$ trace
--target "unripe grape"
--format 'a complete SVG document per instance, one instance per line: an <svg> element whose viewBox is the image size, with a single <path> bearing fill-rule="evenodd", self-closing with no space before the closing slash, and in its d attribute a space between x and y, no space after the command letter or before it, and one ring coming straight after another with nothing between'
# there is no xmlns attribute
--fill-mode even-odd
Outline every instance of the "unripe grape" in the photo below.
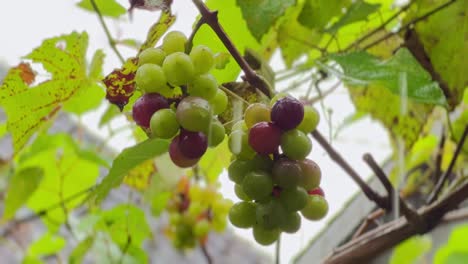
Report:
<svg viewBox="0 0 468 264"><path fill-rule="evenodd" d="M294 213L290 213L285 215L283 220L281 224L280 225L281 230L288 233L295 233L300 229L301 223L301 216L299 215L300 214L296 212Z"/></svg>
<svg viewBox="0 0 468 264"><path fill-rule="evenodd" d="M179 148L182 154L186 157L190 159L199 159L206 152L208 144L206 136L201 132L193 132L185 130L181 130L179 137Z"/></svg>
<svg viewBox="0 0 468 264"><path fill-rule="evenodd" d="M176 52L167 56L163 63L162 68L166 77L167 81L173 86L178 86L187 84L193 81L194 77L195 77L194 68L193 64L190 58L187 54L180 52Z"/></svg>
<svg viewBox="0 0 468 264"><path fill-rule="evenodd" d="M250 197L255 200L260 200L268 196L270 196L273 189L273 182L270 175L266 172L262 171L253 171L246 174L242 182L242 187L245 193Z"/></svg>
<svg viewBox="0 0 468 264"><path fill-rule="evenodd" d="M295 161L283 158L276 161L273 166L272 173L274 182L283 188L294 188L300 181L302 177L302 171L300 165Z"/></svg>
<svg viewBox="0 0 468 264"><path fill-rule="evenodd" d="M280 202L286 210L290 212L294 212L302 209L306 206L308 199L308 195L306 191L301 187L297 187L295 188L282 190L279 199Z"/></svg>
<svg viewBox="0 0 468 264"><path fill-rule="evenodd" d="M202 131L206 131L208 128L212 119L211 108L208 102L204 99L197 97L190 96L185 98L181 101L177 107L176 114L177 120L182 127L187 130L197 132Z"/></svg>
<svg viewBox="0 0 468 264"><path fill-rule="evenodd" d="M248 136L245 131L238 130L234 130L230 135L228 141L228 145L231 152L232 153L237 156L243 159L251 159L255 156L255 152L249 144L248 140Z"/></svg>
<svg viewBox="0 0 468 264"><path fill-rule="evenodd" d="M217 89L216 94L213 98L209 99L211 100L209 101L212 106L213 110L213 115L217 115L223 113L226 109L228 105L228 98L225 92L220 89Z"/></svg>
<svg viewBox="0 0 468 264"><path fill-rule="evenodd" d="M308 200L306 205L301 211L302 215L307 219L312 220L319 220L323 218L327 214L328 210L328 204L326 200L322 196L318 195L310 195L309 197L308 195Z"/></svg>
<svg viewBox="0 0 468 264"><path fill-rule="evenodd" d="M306 134L307 134L315 130L320 120L320 116L316 109L311 106L305 104L304 109L304 117L302 121L296 128L300 130Z"/></svg>
<svg viewBox="0 0 468 264"><path fill-rule="evenodd" d="M162 90L167 86L166 82L166 78L164 73L161 67L155 64L146 64L139 67L136 72L135 79L136 85L145 93L158 93Z"/></svg>
<svg viewBox="0 0 468 264"><path fill-rule="evenodd" d="M186 168L194 166L199 160L200 159L190 159L186 157L181 153L179 143L179 136L176 136L176 137L172 139L169 149L169 153L170 157L174 164L182 168Z"/></svg>
<svg viewBox="0 0 468 264"><path fill-rule="evenodd" d="M301 160L305 159L310 152L312 148L312 144L310 138L305 134L301 131L296 129L292 129L283 133L281 136L281 148L283 152L288 158L297 160Z"/></svg>
<svg viewBox="0 0 468 264"><path fill-rule="evenodd" d="M235 184L234 189L236 196L240 199L244 201L251 201L252 199L246 195L242 188L242 186L238 184Z"/></svg>
<svg viewBox="0 0 468 264"><path fill-rule="evenodd" d="M256 206L254 203L250 202L238 202L232 206L229 212L229 219L232 224L237 227L242 228L247 228L253 226L255 223L256 218L255 215L256 210Z"/></svg>
<svg viewBox="0 0 468 264"><path fill-rule="evenodd" d="M316 188L320 185L321 179L321 171L319 166L313 161L308 159L305 159L301 161L298 161L302 171L302 175L301 179L300 184L303 187L307 190L311 190Z"/></svg>
<svg viewBox="0 0 468 264"><path fill-rule="evenodd" d="M210 71L214 64L214 55L212 51L207 46L203 45L200 45L193 47L190 53L190 57L192 60L197 74L202 74L206 73Z"/></svg>
<svg viewBox="0 0 468 264"><path fill-rule="evenodd" d="M271 229L279 227L279 226L283 220L286 213L284 209L280 203L275 199L271 199L268 203L262 204L257 204L256 215L257 224L261 225L267 229Z"/></svg>
<svg viewBox="0 0 468 264"><path fill-rule="evenodd" d="M250 161L246 160L237 159L233 161L232 161L228 168L228 175L230 180L238 184L242 184L242 182L246 174L252 170L253 170L253 165Z"/></svg>
<svg viewBox="0 0 468 264"><path fill-rule="evenodd" d="M290 97L285 97L278 100L274 105L271 110L271 118L272 122L282 129L285 130L289 130L295 128L300 124L303 119L304 115L304 108L301 102L294 98Z"/></svg>
<svg viewBox="0 0 468 264"><path fill-rule="evenodd" d="M221 122L216 118L214 118L209 127L209 129L205 134L207 135L208 139L208 146L210 147L214 147L218 145L224 140L225 136L225 129Z"/></svg>
<svg viewBox="0 0 468 264"><path fill-rule="evenodd" d="M260 103L254 103L250 105L249 105L245 111L244 115L244 119L246 124L248 128L250 128L256 124L263 121L270 122L270 108L264 104Z"/></svg>
<svg viewBox="0 0 468 264"><path fill-rule="evenodd" d="M187 40L187 38L182 32L178 31L172 31L168 33L167 33L163 40L162 47L162 48L168 55L172 53L179 52L185 52L185 47Z"/></svg>
<svg viewBox="0 0 468 264"><path fill-rule="evenodd" d="M258 224L257 224L253 226L253 235L256 242L260 244L265 246L273 244L274 242L278 240L280 233L279 229L266 229L260 225Z"/></svg>
<svg viewBox="0 0 468 264"><path fill-rule="evenodd" d="M169 104L166 99L162 96L156 93L148 93L137 99L133 106L132 114L133 118L137 125L145 128L149 128L150 124L150 120L153 114L160 109L169 108Z"/></svg>
<svg viewBox="0 0 468 264"><path fill-rule="evenodd" d="M138 57L138 66L141 66L145 64L155 64L161 66L166 56L166 54L162 49L158 48L147 48L140 53Z"/></svg>
<svg viewBox="0 0 468 264"><path fill-rule="evenodd" d="M195 78L188 88L188 93L193 96L197 96L203 98L207 100L211 100L212 99L216 96L218 88L218 84L214 76L210 74L204 74L196 77Z"/></svg>
<svg viewBox="0 0 468 264"><path fill-rule="evenodd" d="M195 224L193 232L196 237L201 237L205 236L209 233L210 229L210 223L206 220L202 220L200 221L199 221Z"/></svg>
<svg viewBox="0 0 468 264"><path fill-rule="evenodd" d="M167 139L171 138L176 135L179 130L179 125L176 119L176 115L174 111L170 109L160 109L152 115L150 122L150 127L152 136L160 138Z"/></svg>
<svg viewBox="0 0 468 264"><path fill-rule="evenodd" d="M264 155L271 154L277 152L278 148L280 144L281 136L281 130L272 123L265 122L261 122L254 125L250 130L248 140L250 146L258 153Z"/></svg>

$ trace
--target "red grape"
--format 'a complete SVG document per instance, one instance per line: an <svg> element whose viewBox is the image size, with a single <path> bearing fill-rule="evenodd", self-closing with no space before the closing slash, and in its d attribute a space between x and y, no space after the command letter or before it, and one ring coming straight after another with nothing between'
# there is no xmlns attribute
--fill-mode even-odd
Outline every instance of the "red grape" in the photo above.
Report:
<svg viewBox="0 0 468 264"><path fill-rule="evenodd" d="M271 111L271 118L272 122L282 129L287 130L292 129L296 127L300 124L303 119L304 115L304 108L301 102L294 98L290 97L285 97L278 100L274 105Z"/></svg>
<svg viewBox="0 0 468 264"><path fill-rule="evenodd" d="M271 123L265 122L259 122L253 126L250 130L249 135L249 145L258 153L262 155L272 154L277 151L280 144L281 136L281 131L278 127Z"/></svg>
<svg viewBox="0 0 468 264"><path fill-rule="evenodd" d="M180 149L180 141L179 136L176 136L171 142L169 149L169 153L170 157L174 164L182 168L186 168L194 166L199 160L200 159L190 159L183 155Z"/></svg>
<svg viewBox="0 0 468 264"><path fill-rule="evenodd" d="M325 196L324 193L323 189L320 187L318 187L316 188L308 191L309 196L310 195L319 195L323 197Z"/></svg>
<svg viewBox="0 0 468 264"><path fill-rule="evenodd" d="M150 120L153 114L157 111L164 108L169 108L169 103L164 97L157 93L146 93L136 101L133 106L132 116L137 125L145 128L149 128L150 124Z"/></svg>
<svg viewBox="0 0 468 264"><path fill-rule="evenodd" d="M188 131L183 129L179 136L179 147L182 154L186 157L190 159L197 159L201 157L206 151L208 146L207 137L203 133L199 132L194 132Z"/></svg>

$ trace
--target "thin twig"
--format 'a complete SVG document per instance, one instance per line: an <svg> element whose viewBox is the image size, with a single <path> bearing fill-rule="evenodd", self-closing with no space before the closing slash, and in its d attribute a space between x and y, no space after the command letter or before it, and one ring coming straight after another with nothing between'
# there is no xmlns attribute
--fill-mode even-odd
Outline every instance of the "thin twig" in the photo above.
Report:
<svg viewBox="0 0 468 264"><path fill-rule="evenodd" d="M325 139L318 130L316 130L310 133L314 138L325 150L329 154L330 158L336 162L355 182L361 189L367 198L375 202L379 207L383 209L387 209L387 210L391 208L391 203L389 203L387 198L383 197L372 189L359 175L344 159Z"/></svg>
<svg viewBox="0 0 468 264"><path fill-rule="evenodd" d="M91 5L92 3L93 8L97 14L99 20L101 25L104 30L108 40L110 46L119 59L122 64L125 62L124 58L118 50L116 46L116 42L112 36L109 29L106 24L102 15L95 1L96 0L91 0Z"/></svg>
<svg viewBox="0 0 468 264"><path fill-rule="evenodd" d="M375 211L369 214L362 223L357 230L353 235L351 239L352 240L360 236L366 232L371 222L373 222L377 223L377 221L376 220L382 216L385 215L385 210L379 208Z"/></svg>
<svg viewBox="0 0 468 264"><path fill-rule="evenodd" d="M209 253L206 247L206 244L201 242L200 247L204 256L206 260L207 264L212 264L213 262L212 258Z"/></svg>
<svg viewBox="0 0 468 264"><path fill-rule="evenodd" d="M440 140L436 155L435 167L434 174L434 182L440 181L439 180L441 175L441 170L442 156L445 143L446 136L445 131L442 131L442 135Z"/></svg>
<svg viewBox="0 0 468 264"><path fill-rule="evenodd" d="M458 0L451 0L435 8L421 16L410 21L401 27L395 32L389 32L389 33L374 41L363 47L362 50L366 50L372 47L389 38L392 36L397 34L409 28L415 24L429 17L442 10L456 2Z"/></svg>
<svg viewBox="0 0 468 264"><path fill-rule="evenodd" d="M268 85L250 66L242 56L233 43L220 24L218 18L218 11L210 11L204 3L200 0L193 0L193 2L199 11L202 16L203 22L210 26L236 61L245 74L245 80L253 86L257 88L268 97L271 97L271 93L270 89Z"/></svg>
<svg viewBox="0 0 468 264"><path fill-rule="evenodd" d="M281 242L281 234L278 238L277 243L276 241L275 257L275 264L280 264L280 258Z"/></svg>
<svg viewBox="0 0 468 264"><path fill-rule="evenodd" d="M196 34L199 30L203 24L206 24L202 16L197 22L189 37L187 41L186 50L186 51L188 54L191 50L193 46L193 40Z"/></svg>
<svg viewBox="0 0 468 264"><path fill-rule="evenodd" d="M431 194L429 196L427 200L427 204L433 203L438 197L443 186L448 178L451 174L458 157L463 147L468 134L468 124L465 128L461 138L457 145L455 152L452 158L448 168L444 175L440 178Z"/></svg>

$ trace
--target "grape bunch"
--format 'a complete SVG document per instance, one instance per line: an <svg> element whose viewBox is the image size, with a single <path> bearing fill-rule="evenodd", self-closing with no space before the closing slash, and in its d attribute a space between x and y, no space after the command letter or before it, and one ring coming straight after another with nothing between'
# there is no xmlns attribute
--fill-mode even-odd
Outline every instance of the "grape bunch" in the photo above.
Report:
<svg viewBox="0 0 468 264"><path fill-rule="evenodd" d="M228 171L229 178L235 183L235 193L242 201L233 205L229 212L230 222L235 226L241 228L248 228L252 227L255 240L260 244L267 245L274 243L278 238L281 232L294 233L299 230L302 217L311 220L318 220L324 217L328 210L328 205L324 197L323 190L319 187L321 179L321 170L315 162L306 158L311 151L312 147L311 141L307 134L315 129L319 120L319 115L313 107L304 105L295 98L281 94L274 97L270 103L271 107L261 103L256 103L249 105L244 114L244 119L235 124L229 138L229 145L231 152L237 156L229 166Z"/></svg>
<svg viewBox="0 0 468 264"><path fill-rule="evenodd" d="M182 32L173 31L165 35L161 48L149 48L141 52L138 58L138 68L135 75L135 82L137 87L143 94L133 105L132 116L137 125L144 129L149 136L165 139L171 139L169 153L172 160L177 166L185 168L195 165L206 151L208 147L214 147L221 143L225 136L225 129L216 116L224 111L228 104L228 99L225 93L219 88L216 79L210 72L214 64L214 55L210 49L203 45L195 46L189 53L185 53L187 38Z"/></svg>
<svg viewBox="0 0 468 264"><path fill-rule="evenodd" d="M168 203L167 210L169 214L169 224L165 231L166 235L171 238L174 246L179 249L189 249L194 247L199 243L205 243L208 233L212 230L217 232L221 232L225 229L227 222L226 218L232 203L229 199L224 199L214 186L202 186L195 184L191 184L188 178L184 177L178 182L177 190L172 198Z"/></svg>

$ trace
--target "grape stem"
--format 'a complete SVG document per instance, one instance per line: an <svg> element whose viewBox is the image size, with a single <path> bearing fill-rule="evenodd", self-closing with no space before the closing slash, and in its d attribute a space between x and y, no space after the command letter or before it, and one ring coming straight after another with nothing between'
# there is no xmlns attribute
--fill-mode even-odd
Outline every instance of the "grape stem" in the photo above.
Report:
<svg viewBox="0 0 468 264"><path fill-rule="evenodd" d="M210 26L236 61L243 71L245 75L244 79L251 85L257 88L264 94L271 99L271 92L267 83L261 78L257 74L250 66L240 53L222 27L219 22L218 17L218 12L209 10L207 6L200 0L193 0L193 2L199 11L202 17L200 19L201 23L204 23Z"/></svg>

